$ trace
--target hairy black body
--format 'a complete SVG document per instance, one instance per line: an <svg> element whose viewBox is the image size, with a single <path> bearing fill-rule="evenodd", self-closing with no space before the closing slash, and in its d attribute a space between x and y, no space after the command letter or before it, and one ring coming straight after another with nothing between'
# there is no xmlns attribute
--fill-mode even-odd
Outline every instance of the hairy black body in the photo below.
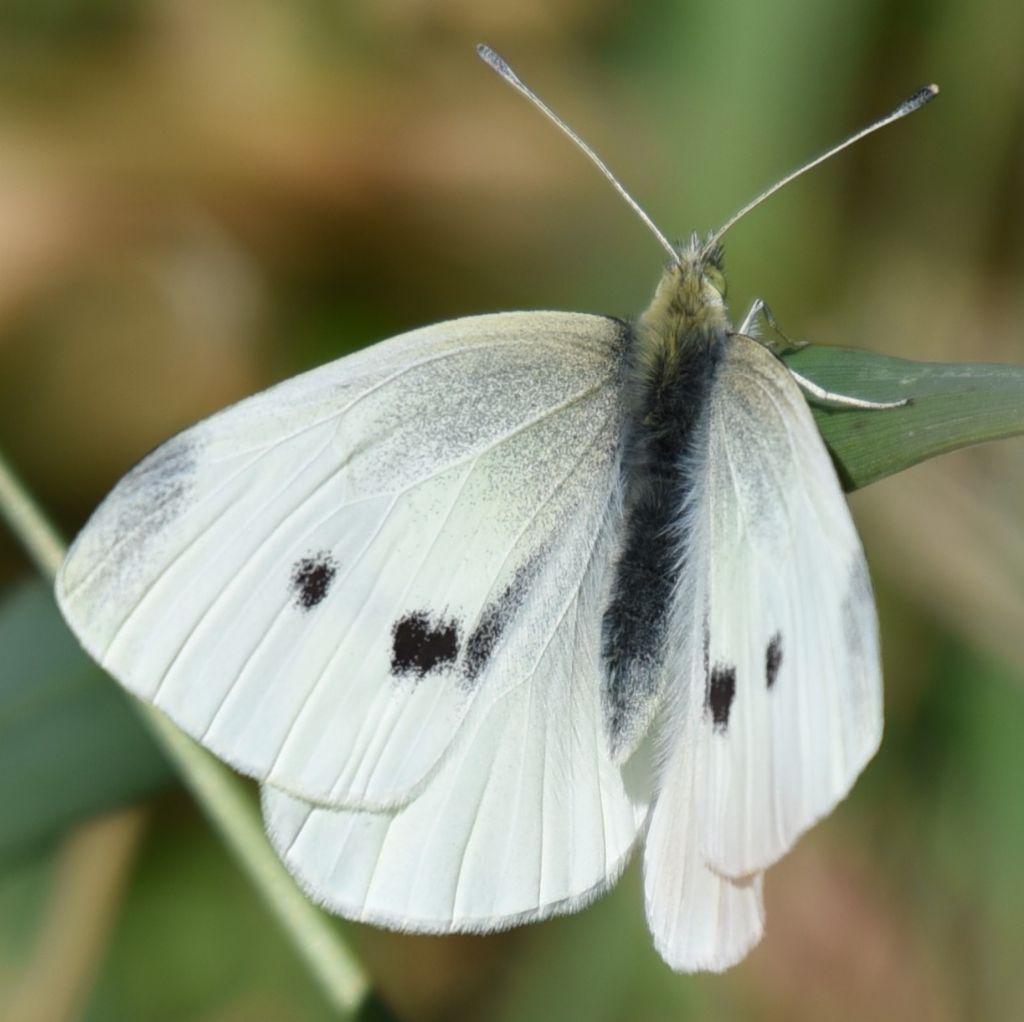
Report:
<svg viewBox="0 0 1024 1022"><path fill-rule="evenodd" d="M707 399L723 347L725 329L692 323L684 336L636 343L627 356L627 399L629 405L623 441L622 475L625 503L624 543L616 568L610 601L603 618L603 657L606 669L605 710L612 748L630 744L647 722L647 711L661 688L668 617L674 589L685 566L685 519L681 514L692 488L694 468L701 463L695 447L701 443Z"/></svg>

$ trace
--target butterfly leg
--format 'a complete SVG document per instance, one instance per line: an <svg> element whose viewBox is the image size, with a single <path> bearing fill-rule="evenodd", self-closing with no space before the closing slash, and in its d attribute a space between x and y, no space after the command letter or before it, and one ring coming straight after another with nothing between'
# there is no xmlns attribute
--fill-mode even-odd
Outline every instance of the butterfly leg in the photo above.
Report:
<svg viewBox="0 0 1024 1022"><path fill-rule="evenodd" d="M781 329L770 308L761 298L756 298L743 320L737 332L742 335L751 337L777 355L784 351L797 350L807 346L808 342L802 341L795 341L787 336ZM780 345L776 339L768 340L757 337L752 333L758 316L762 316L769 327L783 343Z"/></svg>
<svg viewBox="0 0 1024 1022"><path fill-rule="evenodd" d="M854 408L870 410L882 410L903 407L912 403L909 398L893 402L875 402L829 391L787 366L788 370L802 390L819 401L839 407ZM782 347L775 341L765 341L755 337L756 340L778 356L784 351L797 350L807 346L808 342L793 341L781 330L770 309L762 299L756 298L740 325L738 333L747 336L751 336L757 317L762 316L772 330L785 343Z"/></svg>
<svg viewBox="0 0 1024 1022"><path fill-rule="evenodd" d="M788 371L802 390L819 401L839 407L878 410L894 409L911 405L912 399L906 398L892 402L877 402L829 391L803 376L787 366Z"/></svg>

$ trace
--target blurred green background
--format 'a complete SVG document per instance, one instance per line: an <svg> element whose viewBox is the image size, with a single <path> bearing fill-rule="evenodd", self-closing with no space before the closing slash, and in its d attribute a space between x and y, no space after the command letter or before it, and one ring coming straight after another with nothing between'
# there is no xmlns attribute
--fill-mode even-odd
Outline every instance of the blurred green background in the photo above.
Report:
<svg viewBox="0 0 1024 1022"><path fill-rule="evenodd" d="M858 146L770 201L729 235L728 264L734 311L764 295L788 334L927 360L1024 361L1024 6L1017 0L813 3L401 0L217 0L6 0L0 4L0 448L67 535L141 453L199 417L267 384L396 332L448 317L499 309L552 308L628 314L641 311L658 276L662 252L590 165L474 57L473 43L488 40L604 157L670 236L711 228L773 179L934 79L943 93L926 111ZM767 937L746 962L720 978L674 976L649 947L635 868L613 893L580 915L485 938L412 938L341 924L384 1000L400 1018L488 1020L863 1019L1021 1019L1024 1011L1024 443L1013 441L960 452L893 477L852 497L878 588L887 682L887 734L881 751L844 805L767 876ZM136 727L117 690L82 665L16 542L0 528L0 1018L20 1020L319 1020L330 1016L317 990L238 870ZM98 819L127 800L138 807Z"/></svg>

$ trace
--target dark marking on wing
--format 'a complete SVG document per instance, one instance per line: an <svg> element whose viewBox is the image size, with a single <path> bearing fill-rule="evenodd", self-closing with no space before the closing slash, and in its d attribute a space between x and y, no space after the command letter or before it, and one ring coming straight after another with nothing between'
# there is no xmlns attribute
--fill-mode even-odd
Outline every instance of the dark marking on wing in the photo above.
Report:
<svg viewBox="0 0 1024 1022"><path fill-rule="evenodd" d="M143 458L129 471L116 488L118 516L115 533L122 536L131 534L133 543L138 544L158 532L179 515L187 501L193 485L197 462L197 443L188 432L183 432L157 447Z"/></svg>
<svg viewBox="0 0 1024 1022"><path fill-rule="evenodd" d="M704 471L704 435L707 403L724 347L725 333L696 326L670 344L662 345L654 365L639 361L643 356L634 347L632 360L627 360L625 389L628 411L622 442L621 478L624 492L623 542L602 624L602 655L605 667L604 712L613 753L636 742L649 721L665 675L664 663L668 616L689 557L685 509L696 478Z"/></svg>
<svg viewBox="0 0 1024 1022"><path fill-rule="evenodd" d="M467 641L462 671L463 677L470 686L474 684L489 660L504 630L511 612L514 608L511 604L514 598L511 585L502 593L500 597L485 609L477 625Z"/></svg>
<svg viewBox="0 0 1024 1022"><path fill-rule="evenodd" d="M710 630L707 613L705 612L703 624L703 670L705 682L707 686L710 668Z"/></svg>
<svg viewBox="0 0 1024 1022"><path fill-rule="evenodd" d="M766 649L765 661L766 685L770 691L775 685L783 657L781 632L777 631L772 637Z"/></svg>
<svg viewBox="0 0 1024 1022"><path fill-rule="evenodd" d="M327 595L337 573L337 564L329 551L320 551L314 555L300 559L293 567L290 581L290 585L296 606L303 611L309 611L322 602Z"/></svg>
<svg viewBox="0 0 1024 1022"><path fill-rule="evenodd" d="M724 734L727 729L732 705L735 697L736 687L736 668L725 664L716 664L712 670L706 690L706 707L710 712L715 732Z"/></svg>
<svg viewBox="0 0 1024 1022"><path fill-rule="evenodd" d="M536 574L536 568L542 556L538 552L517 569L512 580L497 598L486 606L466 643L462 668L462 676L468 688L473 686L486 666L512 618L520 607Z"/></svg>
<svg viewBox="0 0 1024 1022"><path fill-rule="evenodd" d="M154 550L161 551L168 531L188 510L196 498L200 465L205 444L201 427L193 427L174 436L145 455L118 483L93 514L79 539L71 549L62 584L80 606L114 600L120 605L131 606L143 597L157 577L154 573L165 559L152 557Z"/></svg>
<svg viewBox="0 0 1024 1022"><path fill-rule="evenodd" d="M457 659L460 645L459 628L458 622L453 619L432 619L426 611L418 611L407 615L396 621L392 628L392 644L391 673L397 677L415 676L420 679L433 672L442 670Z"/></svg>

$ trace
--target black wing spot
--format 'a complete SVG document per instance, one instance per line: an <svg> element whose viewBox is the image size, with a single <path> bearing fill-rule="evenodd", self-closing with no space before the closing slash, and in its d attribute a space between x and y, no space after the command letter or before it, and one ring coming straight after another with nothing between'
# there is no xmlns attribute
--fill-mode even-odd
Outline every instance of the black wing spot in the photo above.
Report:
<svg viewBox="0 0 1024 1022"><path fill-rule="evenodd" d="M463 676L470 685L475 683L483 669L489 661L494 649L502 635L513 607L509 607L511 586L502 593L500 597L485 609L477 625L467 641L463 669Z"/></svg>
<svg viewBox="0 0 1024 1022"><path fill-rule="evenodd" d="M521 606L536 574L536 570L543 551L531 557L517 569L512 580L497 598L485 607L476 626L466 642L462 673L468 687L472 686L488 663L509 622Z"/></svg>
<svg viewBox="0 0 1024 1022"><path fill-rule="evenodd" d="M766 667L766 684L769 691L775 685L783 658L781 632L777 631L772 637L767 647L765 659Z"/></svg>
<svg viewBox="0 0 1024 1022"><path fill-rule="evenodd" d="M321 551L312 556L301 559L293 566L290 583L292 593L297 607L304 611L309 611L324 600L337 574L337 563L329 552Z"/></svg>
<svg viewBox="0 0 1024 1022"><path fill-rule="evenodd" d="M727 730L731 709L735 697L736 683L736 670L734 666L723 664L716 664L712 670L706 692L706 706L711 714L713 726L716 732L723 733Z"/></svg>
<svg viewBox="0 0 1024 1022"><path fill-rule="evenodd" d="M392 644L391 673L395 676L405 676L414 675L421 679L431 672L442 669L456 660L460 644L458 623L454 619L432 621L426 612L416 611L403 617L394 624L392 630Z"/></svg>

